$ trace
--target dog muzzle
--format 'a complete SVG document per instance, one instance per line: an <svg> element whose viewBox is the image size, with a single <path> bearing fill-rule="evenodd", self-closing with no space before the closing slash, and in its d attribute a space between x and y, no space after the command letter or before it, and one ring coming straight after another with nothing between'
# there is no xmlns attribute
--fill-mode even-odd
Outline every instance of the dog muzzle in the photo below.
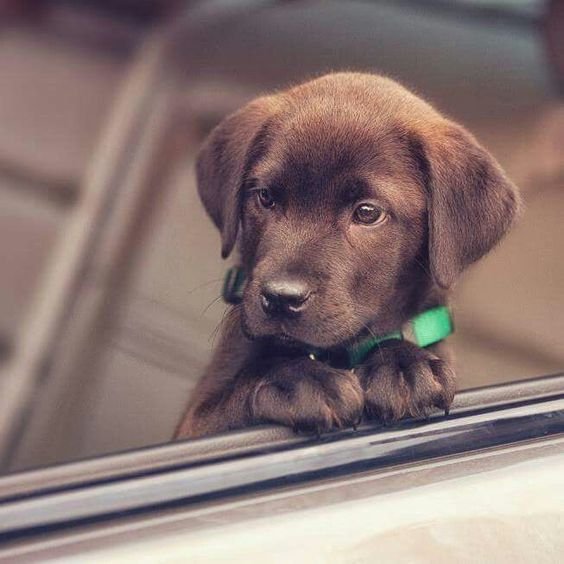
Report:
<svg viewBox="0 0 564 564"><path fill-rule="evenodd" d="M395 340L406 340L422 348L428 347L444 340L454 332L454 326L451 312L447 306L441 305L426 310L418 314L397 330L380 336L368 335L359 336L347 346L343 347L349 370L360 366L370 353L384 343ZM233 266L226 272L222 292L223 299L226 303L234 305L240 303L242 300L246 277L243 269L238 266ZM312 348L306 350L306 354L314 360L328 361L332 355L327 350Z"/></svg>

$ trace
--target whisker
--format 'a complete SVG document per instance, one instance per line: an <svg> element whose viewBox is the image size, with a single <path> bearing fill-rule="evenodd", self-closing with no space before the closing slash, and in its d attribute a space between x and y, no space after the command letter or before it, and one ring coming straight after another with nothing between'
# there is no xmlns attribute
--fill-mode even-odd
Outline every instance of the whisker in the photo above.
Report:
<svg viewBox="0 0 564 564"><path fill-rule="evenodd" d="M215 283L219 282L223 280L223 278L217 278L215 279L209 280L200 284L193 288L189 290L188 291L186 295L189 295L203 288Z"/></svg>
<svg viewBox="0 0 564 564"><path fill-rule="evenodd" d="M222 325L223 325L227 315L227 311L226 309L223 313L221 318L219 322L218 322L208 338L208 342L212 341L211 342L213 348L215 345L215 341Z"/></svg>
<svg viewBox="0 0 564 564"><path fill-rule="evenodd" d="M363 327L367 330L372 337L377 338L377 336L367 324L363 323Z"/></svg>
<svg viewBox="0 0 564 564"><path fill-rule="evenodd" d="M206 306L202 312L201 311L200 317L203 317L210 308L211 307L215 304L222 299L222 295L220 295L215 298Z"/></svg>
<svg viewBox="0 0 564 564"><path fill-rule="evenodd" d="M215 341L222 327L228 322L230 322L231 317L235 316L238 310L238 306L236 305L225 309L220 320L208 338L208 343L211 339L212 343L212 346L215 346Z"/></svg>

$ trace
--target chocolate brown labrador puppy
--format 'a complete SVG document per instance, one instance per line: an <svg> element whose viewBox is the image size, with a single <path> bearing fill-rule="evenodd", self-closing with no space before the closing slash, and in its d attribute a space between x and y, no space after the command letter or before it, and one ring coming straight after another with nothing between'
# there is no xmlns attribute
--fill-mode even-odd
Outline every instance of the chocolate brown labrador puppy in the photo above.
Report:
<svg viewBox="0 0 564 564"><path fill-rule="evenodd" d="M510 228L519 207L518 192L491 155L467 131L392 80L372 74L333 73L279 93L257 99L223 121L211 133L200 152L197 164L198 191L206 209L221 233L223 258L229 256L237 243L245 283L242 299L227 315L213 359L196 388L175 437L196 437L261 423L280 423L300 431L317 433L356 424L362 417L386 420L422 415L435 408L448 410L455 392L455 375L445 338L452 330L447 304L448 292L463 270L490 250Z"/></svg>

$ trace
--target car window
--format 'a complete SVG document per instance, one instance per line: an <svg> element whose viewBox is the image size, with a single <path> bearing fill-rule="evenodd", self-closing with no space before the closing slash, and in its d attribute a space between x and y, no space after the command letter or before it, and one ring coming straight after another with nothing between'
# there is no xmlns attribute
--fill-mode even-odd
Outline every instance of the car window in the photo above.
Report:
<svg viewBox="0 0 564 564"><path fill-rule="evenodd" d="M332 2L257 3L252 6L183 8L176 17L157 19L159 12L111 11L94 1L71 7L50 1L40 17L21 14L2 36L0 94L3 131L0 135L0 252L6 266L0 272L0 336L2 340L0 442L3 472L12 472L170 442L187 403L218 341L228 308L221 297L225 273L237 260L222 261L219 235L199 200L194 169L199 149L214 125L254 97L335 69L376 71L406 84L470 130L498 160L521 190L527 211L501 246L467 272L453 295L456 334L452 337L460 390L526 380L563 370L564 271L561 258L564 113L555 68L539 26L544 15L542 3L496 3L476 9L463 1L443 11L442 3ZM272 429L267 440L301 441L289 431Z"/></svg>

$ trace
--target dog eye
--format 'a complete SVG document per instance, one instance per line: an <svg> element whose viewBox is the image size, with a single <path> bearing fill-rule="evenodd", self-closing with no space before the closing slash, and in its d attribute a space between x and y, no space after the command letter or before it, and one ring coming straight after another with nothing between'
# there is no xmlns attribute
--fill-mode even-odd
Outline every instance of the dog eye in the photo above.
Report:
<svg viewBox="0 0 564 564"><path fill-rule="evenodd" d="M383 221L386 217L386 213L380 208L370 203L361 203L355 210L353 216L354 221L361 224L366 225L372 225L377 224Z"/></svg>
<svg viewBox="0 0 564 564"><path fill-rule="evenodd" d="M275 206L275 201L270 191L266 188L262 188L257 191L257 199L262 207L269 209Z"/></svg>

